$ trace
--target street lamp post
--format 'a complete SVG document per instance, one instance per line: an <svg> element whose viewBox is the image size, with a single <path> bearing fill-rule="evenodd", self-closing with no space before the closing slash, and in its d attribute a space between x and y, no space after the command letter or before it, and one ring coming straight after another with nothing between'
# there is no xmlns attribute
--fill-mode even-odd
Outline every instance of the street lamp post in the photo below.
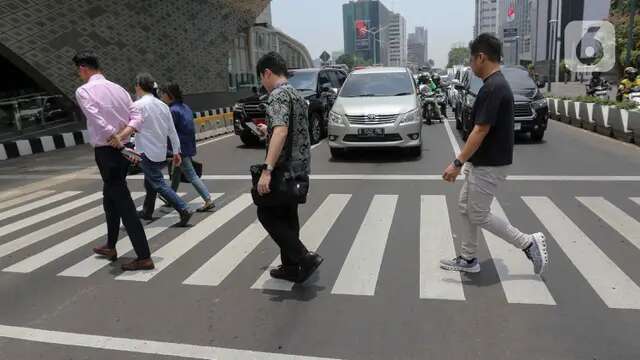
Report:
<svg viewBox="0 0 640 360"><path fill-rule="evenodd" d="M381 44L383 43L375 37L381 32L391 24L389 24L387 25L382 27L375 31L365 29L366 32L372 35L373 35L374 45L373 43L374 49L374 63L373 65L377 64L377 51L375 41L377 41Z"/></svg>
<svg viewBox="0 0 640 360"><path fill-rule="evenodd" d="M549 23L550 31L553 24L553 30L555 30L550 32L549 41L549 55L547 61L548 72L547 91L549 92L551 91L552 63L554 57L555 39L555 31L558 20L554 19L550 19L548 23Z"/></svg>

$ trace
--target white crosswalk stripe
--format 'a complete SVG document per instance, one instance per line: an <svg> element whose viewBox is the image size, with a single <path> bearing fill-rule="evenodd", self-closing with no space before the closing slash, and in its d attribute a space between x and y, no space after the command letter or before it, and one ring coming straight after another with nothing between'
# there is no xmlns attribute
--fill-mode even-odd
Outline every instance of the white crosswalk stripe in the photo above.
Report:
<svg viewBox="0 0 640 360"><path fill-rule="evenodd" d="M84 260L66 269L57 275L61 276L82 277L88 277L110 263L110 260L100 256L90 256ZM145 231L148 241L152 241L153 239L178 222L179 216L178 212L173 211L166 215L155 221L145 228ZM116 249L119 256L125 255L132 251L133 247L128 236L118 241L116 245ZM205 202L199 197L188 204L193 205L200 205ZM223 194L212 194L212 200L215 200Z"/></svg>
<svg viewBox="0 0 640 360"><path fill-rule="evenodd" d="M5 210L23 213L56 203L56 207L0 227L0 235L32 226L34 230L17 238L0 244L0 258L16 253L28 252L30 245L58 238L62 233L70 235L43 251L28 255L2 270L12 273L28 273L61 259L72 252L93 242L107 233L104 221L88 230L80 226L104 213L101 205L80 211L75 209L101 198L101 193L88 193L79 198L71 198L82 192L41 193L30 197L16 198ZM537 217L549 234L548 243L557 243L571 263L583 277L579 281L586 282L610 309L640 309L640 289L635 280L623 272L606 253L608 243L601 241L595 242L548 197L522 197L523 205L511 205L527 208ZM374 195L363 214L349 213L350 219L361 219L349 225L359 228L347 254L331 287L331 295L374 296L378 285L378 277L384 263L385 254L398 248L391 229L399 202L405 206L411 202L396 195ZM420 299L466 301L465 288L473 283L463 283L460 274L439 269L439 259L454 257L456 253L452 228L457 212L447 206L447 195L421 195L415 219L418 237L419 270L418 293ZM168 213L144 227L149 240L163 238L169 242L151 254L157 266L154 270L120 274L115 279L146 282L173 265L180 267L177 261L207 238L214 238L217 230L246 211L252 205L251 194L240 194L215 212L195 217L194 226L169 233L167 229L178 221L177 212ZM482 231L497 274L497 280L508 303L557 306L553 293L539 276L534 275L531 262L517 249L488 232ZM227 244L184 279L183 285L220 286L269 236L255 216L229 237L233 240L215 239ZM328 236L337 221L347 215L345 210L352 198L352 194L328 194L301 228L301 238L309 250L316 251L325 242L332 239ZM584 205L583 211L601 218L609 227L640 250L640 221L601 196L575 197L575 202ZM257 279L251 286L245 282L239 285L249 289L293 291L293 283L270 278L269 269L278 265L281 261L278 255L265 272L261 264L253 265ZM110 263L102 257L89 256L83 260L67 267L57 275L65 277L86 278L97 273ZM122 256L133 251L129 239L125 236L117 244L118 254ZM508 218L499 202L494 200L491 211L498 216ZM43 227L38 224L54 216L58 217L55 223ZM552 255L552 264L565 258ZM199 198L189 202L192 206L203 202ZM139 198L144 193L132 193L132 197ZM552 276L554 267L550 267L547 276ZM639 205L640 198L629 198ZM215 200L224 194L213 194Z"/></svg>
<svg viewBox="0 0 640 360"><path fill-rule="evenodd" d="M350 199L352 195L340 194L330 194L318 209L305 224L301 230L300 235L309 251L317 251L322 242ZM290 291L293 287L292 283L281 280L271 278L269 274L269 270L266 270L251 288L256 289L264 289ZM274 268L280 263L280 258L278 255L269 267Z"/></svg>
<svg viewBox="0 0 640 360"><path fill-rule="evenodd" d="M102 192L98 193L95 193L65 204L20 220L13 222L2 227L0 227L0 237L10 233L27 227L71 210L85 205L95 201L102 197ZM54 195L49 198L44 200L56 199L56 201L81 193L79 192L65 192L60 194ZM65 195L60 198L57 195ZM34 205L38 202L32 204Z"/></svg>
<svg viewBox="0 0 640 360"><path fill-rule="evenodd" d="M46 206L73 196L82 193L78 191L66 191L56 194L52 195L46 198L23 205L19 207L4 211L5 212L0 212L0 219L5 219L13 217L38 208ZM2 235L0 232L0 236Z"/></svg>
<svg viewBox="0 0 640 360"><path fill-rule="evenodd" d="M378 276L382 261L398 198L398 195L376 195L373 199L343 266L332 290L332 294L363 295L373 296L375 292Z"/></svg>
<svg viewBox="0 0 640 360"><path fill-rule="evenodd" d="M556 304L552 296L547 287L540 277L533 272L533 267L531 262L520 249L514 247L486 230L482 230L485 239L498 274L500 278L502 287L508 302L510 303L533 304L555 305ZM507 216L497 200L494 199L491 208L494 215L507 219Z"/></svg>
<svg viewBox="0 0 640 360"><path fill-rule="evenodd" d="M141 281L143 282L148 281L194 247L219 228L252 204L252 199L250 194L243 194L208 217L183 233L167 244L152 254L152 258L155 264L155 269L147 271L134 272L124 273L115 278L119 280Z"/></svg>
<svg viewBox="0 0 640 360"><path fill-rule="evenodd" d="M4 201L0 205L0 210L2 210L28 201L40 198L44 196L52 194L55 191L42 190L19 197Z"/></svg>
<svg viewBox="0 0 640 360"><path fill-rule="evenodd" d="M26 273L31 272L79 248L92 242L101 237L104 237L107 233L107 227L105 222L82 233L53 246L41 252L4 269L2 271L9 272ZM161 201L157 199L155 206L156 209L163 205ZM140 210L142 206L137 209Z"/></svg>
<svg viewBox="0 0 640 360"><path fill-rule="evenodd" d="M570 260L608 307L620 309L640 309L640 287L630 278L566 215L547 197L523 197L524 201L541 221Z"/></svg>
<svg viewBox="0 0 640 360"><path fill-rule="evenodd" d="M578 197L577 199L623 236L640 250L640 222L639 222L621 210L602 197Z"/></svg>
<svg viewBox="0 0 640 360"><path fill-rule="evenodd" d="M420 225L420 278L419 282L421 299L465 300L464 292L460 274L456 272L441 270L438 262L442 259L454 258L456 255L451 228L448 208L445 195L422 195L421 200Z"/></svg>
<svg viewBox="0 0 640 360"><path fill-rule="evenodd" d="M60 222L57 222L16 239L0 245L0 258L6 256L33 244L53 236L105 213L102 204L93 208L74 216L62 219ZM136 199L144 195L144 193L132 193L132 198Z"/></svg>

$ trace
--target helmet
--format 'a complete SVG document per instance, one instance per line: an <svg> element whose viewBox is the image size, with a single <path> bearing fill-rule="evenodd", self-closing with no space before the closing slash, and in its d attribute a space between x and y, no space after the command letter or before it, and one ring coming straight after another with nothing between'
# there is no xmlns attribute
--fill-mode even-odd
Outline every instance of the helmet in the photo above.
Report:
<svg viewBox="0 0 640 360"><path fill-rule="evenodd" d="M439 83L441 78L440 79L440 75L436 73L435 73L432 78L433 81L437 83Z"/></svg>
<svg viewBox="0 0 640 360"><path fill-rule="evenodd" d="M633 67L627 67L624 71L626 76L636 75L638 71L638 70Z"/></svg>

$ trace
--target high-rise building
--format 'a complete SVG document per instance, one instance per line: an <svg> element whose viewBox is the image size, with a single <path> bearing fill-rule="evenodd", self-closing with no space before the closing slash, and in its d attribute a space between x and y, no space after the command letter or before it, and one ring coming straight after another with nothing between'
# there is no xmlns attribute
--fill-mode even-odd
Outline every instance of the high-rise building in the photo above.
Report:
<svg viewBox="0 0 640 360"><path fill-rule="evenodd" d="M407 37L406 20L401 14L394 13L391 17L391 19L387 34L389 58L388 62L389 66L407 66Z"/></svg>
<svg viewBox="0 0 640 360"><path fill-rule="evenodd" d="M482 33L489 33L498 34L498 0L476 0L475 22L474 31L474 37L476 37Z"/></svg>
<svg viewBox="0 0 640 360"><path fill-rule="evenodd" d="M418 67L426 65L428 61L428 31L423 27L416 27L413 33L408 34L408 49L407 60L411 67Z"/></svg>
<svg viewBox="0 0 640 360"><path fill-rule="evenodd" d="M343 5L343 24L345 53L351 55L357 55L374 63L379 63L387 65L389 60L388 49L388 29L392 14L381 1L375 0L352 0Z"/></svg>

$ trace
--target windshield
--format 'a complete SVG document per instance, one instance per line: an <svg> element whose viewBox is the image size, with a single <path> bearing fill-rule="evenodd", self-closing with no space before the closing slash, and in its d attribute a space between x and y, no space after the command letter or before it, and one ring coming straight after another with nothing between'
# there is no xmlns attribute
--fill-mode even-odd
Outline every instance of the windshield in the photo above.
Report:
<svg viewBox="0 0 640 360"><path fill-rule="evenodd" d="M410 76L404 72L396 73L376 73L354 74L349 77L343 87L339 97L376 97L412 95L414 93L413 82Z"/></svg>
<svg viewBox="0 0 640 360"><path fill-rule="evenodd" d="M512 89L516 92L522 90L537 89L536 85L530 77L528 72L522 69L515 68L503 67L501 70Z"/></svg>
<svg viewBox="0 0 640 360"><path fill-rule="evenodd" d="M474 75L472 71L470 71L469 74L470 85L469 87L471 92L477 94L482 86L484 85L484 83L481 79Z"/></svg>
<svg viewBox="0 0 640 360"><path fill-rule="evenodd" d="M317 88L317 72L290 72L289 75L288 81L291 86L298 90L310 90L315 91Z"/></svg>

